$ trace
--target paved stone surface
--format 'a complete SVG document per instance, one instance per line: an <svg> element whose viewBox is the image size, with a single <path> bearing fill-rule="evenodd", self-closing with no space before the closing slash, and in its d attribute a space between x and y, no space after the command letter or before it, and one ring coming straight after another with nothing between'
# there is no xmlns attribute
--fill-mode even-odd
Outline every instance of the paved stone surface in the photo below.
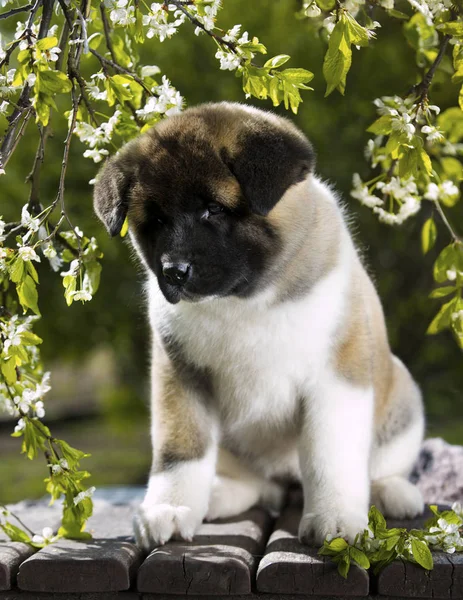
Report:
<svg viewBox="0 0 463 600"><path fill-rule="evenodd" d="M463 501L463 446L451 445L440 438L431 438L424 441L419 458L415 467L412 477L422 492L426 503L451 503L455 501Z"/></svg>
<svg viewBox="0 0 463 600"><path fill-rule="evenodd" d="M81 542L70 540L62 540L39 551L21 564L18 576L18 586L21 590L37 592L102 592L126 590L130 588L142 559L141 551L133 544L131 519L134 506L128 505L113 505L105 501L95 500L94 515L89 521L88 529L94 537L88 542Z"/></svg>
<svg viewBox="0 0 463 600"><path fill-rule="evenodd" d="M24 501L7 507L34 533L40 533L45 526L49 526L53 529L57 529L60 519L60 508L56 506L49 507L48 502L40 501ZM2 531L0 531L0 590L9 590L16 582L16 578L19 567L21 563L34 553L33 549L26 544L15 542L10 542ZM9 519L13 524L18 525L18 524L12 515Z"/></svg>
<svg viewBox="0 0 463 600"><path fill-rule="evenodd" d="M34 551L26 544L15 542L9 543L0 543L0 590L9 590L15 584L16 574L21 563L31 555Z"/></svg>
<svg viewBox="0 0 463 600"><path fill-rule="evenodd" d="M296 594L344 597L359 596L367 596L369 592L369 575L365 570L352 565L347 579L342 578L337 571L337 566L326 557L318 556L318 549L305 546L298 541L297 532L301 514L301 507L291 503L278 520L267 545L265 555L259 565L257 576L257 591L276 594Z"/></svg>
<svg viewBox="0 0 463 600"><path fill-rule="evenodd" d="M271 523L271 519L266 512L258 508L254 508L237 517L203 524L192 542L171 542L154 550L147 558L139 570L137 588L141 592L147 592L159 594L202 595L211 595L215 596L245 594L251 593L252 583L259 557L262 556Z"/></svg>
<svg viewBox="0 0 463 600"><path fill-rule="evenodd" d="M433 553L434 567L433 571L427 571L416 565L400 561L396 561L385 568L378 576L378 594L388 595L392 597L420 598L463 599L463 554L457 554Z"/></svg>

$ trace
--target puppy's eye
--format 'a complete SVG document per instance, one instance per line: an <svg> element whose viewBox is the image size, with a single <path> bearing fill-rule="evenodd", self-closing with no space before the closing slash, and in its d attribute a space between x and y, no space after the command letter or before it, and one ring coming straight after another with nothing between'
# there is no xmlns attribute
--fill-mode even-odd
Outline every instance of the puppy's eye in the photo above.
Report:
<svg viewBox="0 0 463 600"><path fill-rule="evenodd" d="M217 203L209 203L207 207L207 216L211 215L215 215L224 212L224 207L221 205Z"/></svg>

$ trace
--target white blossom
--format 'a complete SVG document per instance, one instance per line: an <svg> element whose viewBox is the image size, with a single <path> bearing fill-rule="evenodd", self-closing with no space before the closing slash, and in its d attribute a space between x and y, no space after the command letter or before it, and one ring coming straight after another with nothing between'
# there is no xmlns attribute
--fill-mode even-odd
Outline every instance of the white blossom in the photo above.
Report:
<svg viewBox="0 0 463 600"><path fill-rule="evenodd" d="M48 242L43 248L43 252L44 256L48 259L51 267L54 272L58 271L62 264L62 261L52 243Z"/></svg>
<svg viewBox="0 0 463 600"><path fill-rule="evenodd" d="M83 302L92 300L92 296L88 291L82 290L77 291L73 292L71 296L74 301L79 301L79 300Z"/></svg>
<svg viewBox="0 0 463 600"><path fill-rule="evenodd" d="M41 419L42 418L45 416L44 404L42 401L38 401L37 403L36 401L34 408L36 416Z"/></svg>
<svg viewBox="0 0 463 600"><path fill-rule="evenodd" d="M372 208L375 206L379 206L383 204L383 201L378 197L374 195L370 194L368 188L362 181L358 173L353 174L353 188L354 188L351 192L351 196L359 201L367 207Z"/></svg>
<svg viewBox="0 0 463 600"><path fill-rule="evenodd" d="M95 100L101 100L106 101L107 99L107 90L100 90L98 86L96 85L87 85L87 87L88 93L91 98Z"/></svg>
<svg viewBox="0 0 463 600"><path fill-rule="evenodd" d="M433 183L429 183L425 194L423 198L433 201L441 201L450 204L454 203L460 194L459 188L450 180L445 180L439 184Z"/></svg>
<svg viewBox="0 0 463 600"><path fill-rule="evenodd" d="M44 527L41 535L37 534L32 537L32 542L36 544L42 544L47 545L52 543L59 539L59 536L54 536L52 528L48 527Z"/></svg>
<svg viewBox="0 0 463 600"><path fill-rule="evenodd" d="M80 502L86 498L90 498L93 494L94 493L96 488L92 486L86 490L79 493L73 498L74 505L78 505Z"/></svg>
<svg viewBox="0 0 463 600"><path fill-rule="evenodd" d="M318 6L315 0L311 1L313 2L304 2L303 9L304 14L308 17L313 18L317 17L321 15L321 10Z"/></svg>
<svg viewBox="0 0 463 600"><path fill-rule="evenodd" d="M240 56L232 52L218 50L215 55L216 58L220 60L220 70L228 70L232 71L239 67L241 63L241 59Z"/></svg>
<svg viewBox="0 0 463 600"><path fill-rule="evenodd" d="M38 218L34 218L30 215L27 204L23 206L21 214L21 225L26 228L33 232L38 232L40 225L40 221Z"/></svg>
<svg viewBox="0 0 463 600"><path fill-rule="evenodd" d="M6 101L4 101L0 103L0 115L5 115L7 112L9 105L10 104ZM1 56L0 59L1 61Z"/></svg>
<svg viewBox="0 0 463 600"><path fill-rule="evenodd" d="M95 148L96 149L89 149L84 152L83 156L86 158L92 158L95 163L98 163L102 161L104 157L105 156L109 154L108 150Z"/></svg>
<svg viewBox="0 0 463 600"><path fill-rule="evenodd" d="M64 471L69 469L69 465L66 459L60 459L58 464L51 464L47 465L52 469L53 474L57 475L63 473Z"/></svg>
<svg viewBox="0 0 463 600"><path fill-rule="evenodd" d="M57 46L50 49L43 51L43 54L47 62L55 62L57 61L59 57L59 53L61 53L61 49Z"/></svg>
<svg viewBox="0 0 463 600"><path fill-rule="evenodd" d="M0 242L3 242L5 239L5 229L6 225L5 220L4 222L1 216L0 219Z"/></svg>
<svg viewBox="0 0 463 600"><path fill-rule="evenodd" d="M437 127L431 126L426 125L421 128L421 132L426 135L426 139L429 143L433 143L438 141L442 141L445 139L442 133Z"/></svg>
<svg viewBox="0 0 463 600"><path fill-rule="evenodd" d="M70 264L69 266L69 270L64 272L59 273L63 277L70 276L68 275L73 276L77 275L78 272L80 267L80 262L78 259L74 259Z"/></svg>
<svg viewBox="0 0 463 600"><path fill-rule="evenodd" d="M412 118L409 114L405 113L392 119L391 124L392 124L392 128L400 133L404 133L407 137L408 140L411 140L415 132L415 127L412 123Z"/></svg>
<svg viewBox="0 0 463 600"><path fill-rule="evenodd" d="M118 0L114 3L114 7L110 14L110 18L114 25L118 25L125 26L135 23L136 19L134 15L135 10L134 6L127 6L129 0Z"/></svg>
<svg viewBox="0 0 463 600"><path fill-rule="evenodd" d="M439 17L452 8L452 0L407 0L413 8L424 16L428 25L433 25L434 19Z"/></svg>
<svg viewBox="0 0 463 600"><path fill-rule="evenodd" d="M22 246L18 248L18 253L22 260L26 261L30 261L34 260L35 261L40 262L40 258L33 248L29 246Z"/></svg>
<svg viewBox="0 0 463 600"><path fill-rule="evenodd" d="M179 92L172 87L166 76L162 76L162 85L156 87L152 90L158 96L151 96L148 100L144 107L136 111L137 115L143 119L148 120L160 114L165 114L169 116L180 113L183 105L183 99Z"/></svg>
<svg viewBox="0 0 463 600"><path fill-rule="evenodd" d="M25 420L22 418L20 418L17 423L14 429L15 434L24 430L26 425Z"/></svg>
<svg viewBox="0 0 463 600"><path fill-rule="evenodd" d="M224 40L228 42L237 42L238 37L240 34L241 24L236 24L232 29L228 30L226 34L223 37Z"/></svg>

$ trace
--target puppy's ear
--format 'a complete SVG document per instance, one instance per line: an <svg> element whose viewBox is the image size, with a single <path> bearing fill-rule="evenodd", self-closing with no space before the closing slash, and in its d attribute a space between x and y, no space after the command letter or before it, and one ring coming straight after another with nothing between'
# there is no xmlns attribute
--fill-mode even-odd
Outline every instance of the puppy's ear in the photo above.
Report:
<svg viewBox="0 0 463 600"><path fill-rule="evenodd" d="M245 197L253 211L265 216L274 207L290 186L303 180L313 168L316 159L311 145L304 135L289 123L281 126L268 123L253 123L252 126L246 127L240 132L238 139L238 150L233 157L224 148L222 152L222 158L239 182Z"/></svg>
<svg viewBox="0 0 463 600"><path fill-rule="evenodd" d="M130 189L133 185L134 177L133 163L124 156L109 158L97 177L94 189L94 208L97 215L103 223L111 236L114 236L120 233L127 214L129 203Z"/></svg>

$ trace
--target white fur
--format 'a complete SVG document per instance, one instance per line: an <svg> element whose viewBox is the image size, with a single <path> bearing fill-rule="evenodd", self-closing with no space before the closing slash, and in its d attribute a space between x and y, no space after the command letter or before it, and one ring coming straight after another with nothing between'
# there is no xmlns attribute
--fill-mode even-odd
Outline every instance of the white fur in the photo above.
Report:
<svg viewBox="0 0 463 600"><path fill-rule="evenodd" d="M300 458L304 496L304 514L299 531L301 539L322 542L328 534L342 533L351 541L367 524L367 516L370 491L368 467L373 425L374 394L372 388L361 389L337 378L331 373L322 380L304 406L304 424L300 442Z"/></svg>
<svg viewBox="0 0 463 600"><path fill-rule="evenodd" d="M157 545L161 545L173 537L180 537L187 540L191 540L195 532L205 517L208 509L211 487L215 469L216 448L211 447L202 459L179 463L169 469L162 472L155 473L150 476L146 495L134 518L134 527L137 543L144 549L148 551Z"/></svg>

